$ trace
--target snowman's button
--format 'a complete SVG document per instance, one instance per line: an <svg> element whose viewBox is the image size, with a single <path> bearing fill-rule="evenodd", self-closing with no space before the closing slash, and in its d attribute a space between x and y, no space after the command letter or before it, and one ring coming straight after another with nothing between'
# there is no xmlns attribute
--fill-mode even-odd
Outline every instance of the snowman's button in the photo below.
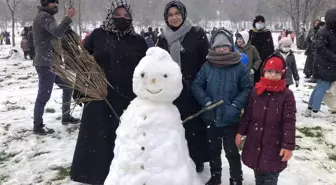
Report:
<svg viewBox="0 0 336 185"><path fill-rule="evenodd" d="M148 119L147 118L147 116L144 116L144 120Z"/></svg>
<svg viewBox="0 0 336 185"><path fill-rule="evenodd" d="M146 133L144 131L143 136L146 136Z"/></svg>
<svg viewBox="0 0 336 185"><path fill-rule="evenodd" d="M144 169L144 166L142 165L141 164L141 169L145 170Z"/></svg>
<svg viewBox="0 0 336 185"><path fill-rule="evenodd" d="M140 149L144 151L145 149L145 147L140 147L142 148Z"/></svg>

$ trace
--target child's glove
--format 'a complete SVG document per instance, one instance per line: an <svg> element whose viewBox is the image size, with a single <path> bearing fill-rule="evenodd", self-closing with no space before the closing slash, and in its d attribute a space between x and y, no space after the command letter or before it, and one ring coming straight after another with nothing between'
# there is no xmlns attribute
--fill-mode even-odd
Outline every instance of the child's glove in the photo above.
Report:
<svg viewBox="0 0 336 185"><path fill-rule="evenodd" d="M295 81L296 87L296 89L299 85L299 81Z"/></svg>
<svg viewBox="0 0 336 185"><path fill-rule="evenodd" d="M255 74L255 73L254 69L250 69L250 73L251 75Z"/></svg>

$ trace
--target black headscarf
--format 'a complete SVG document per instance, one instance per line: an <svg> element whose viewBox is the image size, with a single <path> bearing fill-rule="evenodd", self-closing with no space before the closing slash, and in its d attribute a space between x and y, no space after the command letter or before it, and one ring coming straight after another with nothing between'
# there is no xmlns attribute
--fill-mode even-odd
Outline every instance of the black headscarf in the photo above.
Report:
<svg viewBox="0 0 336 185"><path fill-rule="evenodd" d="M108 11L108 14L105 21L104 21L102 26L101 27L103 30L117 34L118 36L122 36L130 34L135 34L134 28L132 22L132 11L130 5L127 1L128 0L114 0L111 5L111 7ZM115 10L119 8L125 8L128 13L130 14L131 18L131 23L128 29L127 29L123 31L119 30L115 25L113 17L114 13Z"/></svg>

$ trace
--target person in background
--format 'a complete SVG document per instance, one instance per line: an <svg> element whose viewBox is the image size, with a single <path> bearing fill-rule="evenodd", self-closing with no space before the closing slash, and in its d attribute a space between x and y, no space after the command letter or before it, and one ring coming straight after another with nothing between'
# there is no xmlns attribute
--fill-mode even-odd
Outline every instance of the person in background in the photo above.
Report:
<svg viewBox="0 0 336 185"><path fill-rule="evenodd" d="M242 153L242 160L245 165L254 170L256 185L277 185L279 175L287 166L287 161L292 157L295 146L296 122L296 102L293 92L286 87L285 77L286 65L284 60L281 56L271 55L266 61L261 70L262 74L260 81L255 86L250 96L248 105L244 112L238 131L236 138L236 143L239 148L244 135L246 138Z"/></svg>
<svg viewBox="0 0 336 185"><path fill-rule="evenodd" d="M29 55L29 50L30 52L28 40L26 36L23 36L22 40L21 41L21 48L24 54L24 59L27 60L27 56Z"/></svg>
<svg viewBox="0 0 336 185"><path fill-rule="evenodd" d="M144 37L147 45L149 47L147 48L154 47L154 41L150 38L148 33L145 33Z"/></svg>
<svg viewBox="0 0 336 185"><path fill-rule="evenodd" d="M233 37L229 31L224 29L220 29L212 35L210 43L211 47L207 56L207 61L201 69L192 85L192 91L194 96L200 105L204 107L216 102L223 100L223 104L217 108L206 112L202 116L207 126L207 137L210 146L209 150L211 178L205 185L221 185L222 167L221 157L222 145L224 146L225 155L229 163L230 169L230 185L242 185L243 178L241 161L239 151L235 143L235 138L240 120L241 111L248 102L248 98L253 86L249 76L249 72L245 65L241 62L241 54L237 51L235 51Z"/></svg>
<svg viewBox="0 0 336 185"><path fill-rule="evenodd" d="M33 32L33 28L34 27L30 26L28 28L28 40L29 52L29 56L31 60L34 60L35 56L35 52L34 41Z"/></svg>
<svg viewBox="0 0 336 185"><path fill-rule="evenodd" d="M2 33L0 33L0 45L3 45L3 42L4 38Z"/></svg>
<svg viewBox="0 0 336 185"><path fill-rule="evenodd" d="M291 49L292 45L293 44L291 39L287 37L285 37L279 41L279 49L275 51L275 55L276 54L283 57L285 60L287 68L286 75L286 83L287 89L291 84L292 86L294 84L293 77L295 81L295 86L298 87L300 78L298 72L295 58L294 53Z"/></svg>
<svg viewBox="0 0 336 185"><path fill-rule="evenodd" d="M143 30L145 29L141 29L140 35L143 37L145 37L145 33L147 33Z"/></svg>
<svg viewBox="0 0 336 185"><path fill-rule="evenodd" d="M250 35L250 41L252 45L256 47L257 50L262 61L266 61L264 60L269 56L274 53L274 45L271 31L270 30L266 28L265 22L265 18L263 16L259 15L258 14L253 21L253 27L254 28L249 31ZM260 78L260 70L256 70L254 76L255 76L254 81L254 83L258 82Z"/></svg>
<svg viewBox="0 0 336 185"><path fill-rule="evenodd" d="M63 90L62 105L62 124L65 125L79 123L79 119L73 118L70 114L70 106L73 90L62 80L56 74L51 71L51 63L54 62L54 55L53 53L54 49L52 45L52 41L61 37L69 27L76 12L74 8L66 10L66 16L58 26L54 17L54 16L58 11L58 0L41 0L41 6L38 7L38 12L33 23L33 30L34 44L36 51L36 55L33 62L38 75L39 81L37 98L36 98L34 110L34 126L33 133L39 135L46 135L54 133L54 130L46 128L43 119L44 109L50 98L53 88L54 82Z"/></svg>
<svg viewBox="0 0 336 185"><path fill-rule="evenodd" d="M162 48L168 51L174 60L181 68L183 79L183 91L174 103L180 111L182 120L184 120L188 117L195 114L202 109L192 94L191 89L192 82L194 81L198 72L206 60L206 57L208 53L209 46L209 42L206 36L206 32L201 28L197 26L193 26L191 22L187 17L187 10L184 4L180 1L175 0L169 2L164 9L164 18L166 25L164 29L164 37L159 39L157 46ZM204 169L204 162L208 162L208 153L207 155L208 144L206 136L206 126L198 116L196 118L184 124L185 134L188 144L190 155L196 165L196 171L201 173Z"/></svg>
<svg viewBox="0 0 336 185"><path fill-rule="evenodd" d="M305 52L306 57L307 56L305 64L304 69L305 78L311 78L311 77L313 73L313 64L315 53L315 47L316 35L318 31L320 28L320 20L315 20L313 24L313 28L311 28L307 36L306 41L308 46Z"/></svg>
<svg viewBox="0 0 336 185"><path fill-rule="evenodd" d="M336 35L336 7L327 11L325 17L325 25L318 32L316 36L315 49L315 53L313 73L313 78L317 79L317 83L311 95L305 115L308 117L312 116L313 117L318 117L322 102L325 95L328 90L331 86L332 83L336 81Z"/></svg>
<svg viewBox="0 0 336 185"><path fill-rule="evenodd" d="M153 32L153 28L152 27L148 27L148 33L147 31L149 38L154 42L152 43L156 43L157 42L157 38L155 32Z"/></svg>
<svg viewBox="0 0 336 185"><path fill-rule="evenodd" d="M248 58L248 62L247 65L250 75L251 80L254 84L254 75L256 71L258 71L262 62L260 58L259 54L257 50L254 46L249 43L249 32L247 31L242 31L236 34L236 44L238 48L239 52L246 54Z"/></svg>

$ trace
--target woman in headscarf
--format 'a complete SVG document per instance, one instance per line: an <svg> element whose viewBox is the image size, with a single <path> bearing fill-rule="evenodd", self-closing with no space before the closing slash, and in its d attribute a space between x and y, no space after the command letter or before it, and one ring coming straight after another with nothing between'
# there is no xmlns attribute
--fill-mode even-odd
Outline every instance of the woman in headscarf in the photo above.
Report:
<svg viewBox="0 0 336 185"><path fill-rule="evenodd" d="M183 76L183 90L179 98L174 102L180 111L182 120L198 112L201 108L193 96L191 90L191 85L204 62L205 62L209 47L209 42L207 38L206 33L202 28L193 26L190 20L187 19L187 11L185 5L179 1L174 0L167 4L164 11L164 18L167 26L164 29L164 37L160 38L157 45L158 46L168 51L176 63L180 65ZM196 165L196 172L202 172L204 168L203 162L208 161L206 131L206 127L199 116L189 122L185 123L186 137L188 144L190 155Z"/></svg>
<svg viewBox="0 0 336 185"><path fill-rule="evenodd" d="M112 6L108 13L106 20L101 27L94 30L86 40L85 47L104 71L108 81L114 88L109 87L107 99L114 109L118 116L121 116L123 112L135 96L132 89L132 78L134 70L140 61L145 55L147 48L146 42L140 35L136 34L132 25L132 18L130 4L121 0L116 0L112 2ZM81 125L71 169L71 180L78 182L97 185L103 184L109 172L111 162L114 156L113 152L114 148L116 136L115 132L119 124L118 118L113 113L105 101L92 101L85 106L83 113Z"/></svg>
<svg viewBox="0 0 336 185"><path fill-rule="evenodd" d="M259 15L254 18L253 23L253 27L254 28L249 31L250 35L250 41L253 46L255 46L259 54L262 61L263 61L267 58L272 54L274 53L274 44L271 31L267 28L266 29L265 19L263 16ZM254 74L254 83L255 83L259 82L261 73L259 68ZM262 63L261 66L263 65Z"/></svg>

